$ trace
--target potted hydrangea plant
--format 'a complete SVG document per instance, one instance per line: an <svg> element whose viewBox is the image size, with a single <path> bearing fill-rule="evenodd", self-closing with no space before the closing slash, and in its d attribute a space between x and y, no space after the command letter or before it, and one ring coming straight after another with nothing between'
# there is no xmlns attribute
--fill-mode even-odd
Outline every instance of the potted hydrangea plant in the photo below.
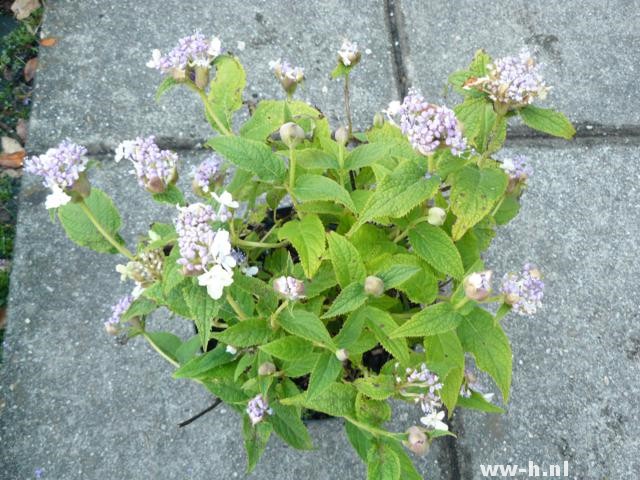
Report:
<svg viewBox="0 0 640 480"><path fill-rule="evenodd" d="M509 312L531 316L540 305L544 287L539 269L528 263L518 273L505 273L496 292L481 258L499 227L517 215L521 196L532 171L525 157L500 155L510 118L518 117L531 128L567 139L576 133L563 114L531 105L549 91L529 53L494 60L479 50L467 69L451 75L449 82L464 100L452 109L431 103L416 90L373 117L373 126L361 132L352 129L348 80L361 59L357 45L344 41L332 76L344 83L346 123L333 131L322 111L292 97L305 78L303 69L280 60L270 64L285 93L284 100L263 100L253 107L247 120L237 129L233 114L243 108L244 70L237 57L223 52L220 40L197 34L182 39L167 55L155 50L148 65L165 75L157 96L178 85L190 89L200 98L214 135L206 144L214 153L193 172L193 192L187 195L177 187L178 154L158 147L153 137L125 141L117 148L115 161L131 161L136 179L155 201L176 205L175 217L156 222L132 250L119 235L120 214L105 192L91 187L86 149L69 141L25 162L26 171L42 176L51 193L45 203L73 242L100 252L125 256L126 262L116 270L135 285L132 294L118 301L105 325L108 332L125 337L140 336L176 368L172 376L194 380L241 414L249 470L254 468L272 433L299 450L313 448L304 420L311 411L344 419L345 432L373 479L421 479L406 451L423 454L435 438L451 434L447 421L458 407L501 413L490 393L481 391L470 367L471 363L494 379L505 403L509 397L513 356L501 323ZM196 335L186 339L147 328L159 307L193 321ZM416 404L415 423L389 429L390 399Z"/></svg>

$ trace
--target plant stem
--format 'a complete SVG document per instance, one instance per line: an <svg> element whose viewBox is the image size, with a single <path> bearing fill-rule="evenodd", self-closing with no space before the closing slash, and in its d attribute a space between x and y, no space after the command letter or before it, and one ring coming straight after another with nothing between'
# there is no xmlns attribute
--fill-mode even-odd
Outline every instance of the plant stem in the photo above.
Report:
<svg viewBox="0 0 640 480"><path fill-rule="evenodd" d="M227 293L226 298L227 301L234 311L238 317L240 321L246 320L247 318L245 314L237 303L229 293Z"/></svg>
<svg viewBox="0 0 640 480"><path fill-rule="evenodd" d="M289 149L289 160L290 158L289 167L289 182L288 186L291 191L295 187L295 183L296 163L295 148L291 147Z"/></svg>
<svg viewBox="0 0 640 480"><path fill-rule="evenodd" d="M428 220L428 217L424 216L426 217L421 217L411 222L407 228L397 236L396 236L392 242L397 243L408 235L409 231L410 230L418 224Z"/></svg>
<svg viewBox="0 0 640 480"><path fill-rule="evenodd" d="M428 164L428 172L430 173L434 173L435 171L435 163L434 154L432 153L427 156Z"/></svg>
<svg viewBox="0 0 640 480"><path fill-rule="evenodd" d="M188 80L185 84L199 95L204 105L204 107L207 113L215 123L221 133L227 136L231 136L234 134L230 130L225 127L212 109L208 101L208 99L204 91Z"/></svg>
<svg viewBox="0 0 640 480"><path fill-rule="evenodd" d="M480 158L478 162L478 166L481 167L485 166L487 160L491 152L489 148L494 139L498 129L499 124L500 125L505 114L500 112L497 112L495 121L489 134L489 137L487 143L487 148Z"/></svg>
<svg viewBox="0 0 640 480"><path fill-rule="evenodd" d="M345 75L344 90L344 95L345 111L347 123L348 133L350 138L352 134L352 120L351 115L350 100L349 83L350 77L348 73Z"/></svg>
<svg viewBox="0 0 640 480"><path fill-rule="evenodd" d="M279 248L287 245L289 241L283 241L276 243L260 242L254 241L250 241L237 238L239 239L235 239L234 243L239 246L253 247L258 248L265 248L270 249L275 248Z"/></svg>
<svg viewBox="0 0 640 480"><path fill-rule="evenodd" d="M289 301L285 300L274 312L270 317L270 324L272 329L274 330L276 329L278 325L277 324L276 319L280 312L285 309L288 305Z"/></svg>
<svg viewBox="0 0 640 480"><path fill-rule="evenodd" d="M100 223L84 200L81 200L78 204L88 218L102 236L120 253L132 261L136 259L133 254L129 250L114 239L112 235L108 233L104 227Z"/></svg>

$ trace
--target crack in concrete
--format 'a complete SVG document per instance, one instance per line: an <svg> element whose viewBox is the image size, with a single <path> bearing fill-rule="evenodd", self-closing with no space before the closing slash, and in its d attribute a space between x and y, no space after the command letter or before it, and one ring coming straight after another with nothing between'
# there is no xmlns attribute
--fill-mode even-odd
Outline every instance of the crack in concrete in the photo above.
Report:
<svg viewBox="0 0 640 480"><path fill-rule="evenodd" d="M406 65L404 59L408 44L404 27L403 12L401 7L400 0L384 0L385 19L390 39L396 85L400 98L404 98L408 92L408 79Z"/></svg>

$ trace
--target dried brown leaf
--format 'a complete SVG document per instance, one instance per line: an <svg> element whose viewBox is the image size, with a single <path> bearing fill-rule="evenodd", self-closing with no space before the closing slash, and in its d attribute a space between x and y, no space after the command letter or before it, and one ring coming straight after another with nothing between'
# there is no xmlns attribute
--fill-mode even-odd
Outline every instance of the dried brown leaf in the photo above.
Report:
<svg viewBox="0 0 640 480"><path fill-rule="evenodd" d="M2 153L12 154L24 150L21 144L16 140L10 137L6 136L2 136L0 139L0 144L2 148Z"/></svg>
<svg viewBox="0 0 640 480"><path fill-rule="evenodd" d="M50 47L54 46L57 42L57 39L53 37L49 37L45 38L40 41L40 45L46 47Z"/></svg>
<svg viewBox="0 0 640 480"><path fill-rule="evenodd" d="M20 138L22 140L23 144L26 142L28 134L28 127L27 123L24 119L20 118L17 122L16 129L15 129L17 134Z"/></svg>
<svg viewBox="0 0 640 480"><path fill-rule="evenodd" d="M38 59L39 58L35 57L26 62L24 69L24 77L26 82L30 82L34 77L38 66Z"/></svg>
<svg viewBox="0 0 640 480"><path fill-rule="evenodd" d="M22 151L13 153L6 153L0 154L0 166L8 168L18 168L22 167L25 155L25 151L23 149Z"/></svg>

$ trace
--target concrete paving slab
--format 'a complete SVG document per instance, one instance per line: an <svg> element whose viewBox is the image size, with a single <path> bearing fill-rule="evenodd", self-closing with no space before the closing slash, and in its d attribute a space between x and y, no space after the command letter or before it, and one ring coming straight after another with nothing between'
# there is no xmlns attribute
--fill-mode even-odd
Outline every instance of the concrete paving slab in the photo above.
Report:
<svg viewBox="0 0 640 480"><path fill-rule="evenodd" d="M246 477L240 418L227 407L222 406L182 430L176 425L207 407L213 398L196 384L170 379L172 368L139 338L122 347L103 331L102 320L110 315L110 307L130 286L118 283L116 256L104 256L76 246L66 239L60 225L50 223L43 202L47 193L36 178L26 177L23 184L3 363L0 372L0 479L32 479L36 469L44 468L44 479L150 479L240 478L285 480L304 479L365 478L365 468L349 444L339 420L310 422L315 451L300 453L274 438L254 474ZM129 205L123 216L123 236L130 241L161 213L172 214L172 207L156 207L146 193L139 188L128 167L103 158L102 168L91 173L93 184L112 193L117 206ZM448 453L440 442L418 463L427 478L448 478ZM161 315L151 320L152 329L166 329L186 338L192 335L191 325L181 319ZM397 430L407 428L420 418L413 405L396 410ZM187 165L203 158L204 153L186 155ZM187 174L180 181L189 183Z"/></svg>
<svg viewBox="0 0 640 480"><path fill-rule="evenodd" d="M516 54L524 47L538 51L540 60L546 64L545 77L553 88L547 102L541 102L540 106L555 107L566 113L572 121L577 122L585 134L593 134L605 126L609 129L623 129L640 124L640 98L637 93L638 62L629 55L640 48L640 10L637 3L618 0L603 2L584 0L573 2L551 2L539 0L501 0L489 3L466 0L453 3L415 0L401 0L400 5L403 13L405 57L409 80L408 84L421 88L429 98L440 99L448 75L456 70L466 68L477 48L484 48L494 57Z"/></svg>
<svg viewBox="0 0 640 480"><path fill-rule="evenodd" d="M244 97L249 100L282 97L281 88L269 70L268 61L283 58L304 67L308 81L295 97L312 102L328 114L333 123L344 122L342 100L342 83L330 80L329 74L336 64L337 52L344 37L352 38L363 47L363 59L352 80L354 122L359 125L370 123L374 113L398 95L393 78L389 36L386 30L383 1L368 2L366 12L362 12L362 3L355 0L314 3L279 0L248 2L197 1L177 2L128 0L116 2L64 0L48 4L43 29L45 35L56 37L59 41L53 48L41 48L34 107L31 119L30 146L33 151L40 151L58 143L63 137L70 137L97 152L113 148L122 140L141 134L154 134L176 145L191 146L213 134L204 119L201 104L192 92L173 90L158 103L153 99L162 77L159 73L146 67L152 49L157 48L166 51L174 46L179 38L197 31L221 37L223 47L237 53L247 70L248 86ZM246 43L243 51L238 46L238 42Z"/></svg>
<svg viewBox="0 0 640 480"><path fill-rule="evenodd" d="M640 223L640 172L637 145L592 145L578 142L565 148L512 148L530 157L534 170L529 189L524 195L521 213L513 223L499 230L486 262L500 277L507 271L516 270L526 261L536 262L545 274L546 289L543 309L534 317L507 316L503 323L511 340L514 354L514 376L511 401L505 416L465 412L457 419L462 432L457 445L462 479L483 479L480 464L518 464L527 468L529 460L542 467L568 461L570 479L636 478L640 477L640 415L637 408L640 368L640 330L637 305L640 301L636 280L640 265L637 254L638 227Z"/></svg>

